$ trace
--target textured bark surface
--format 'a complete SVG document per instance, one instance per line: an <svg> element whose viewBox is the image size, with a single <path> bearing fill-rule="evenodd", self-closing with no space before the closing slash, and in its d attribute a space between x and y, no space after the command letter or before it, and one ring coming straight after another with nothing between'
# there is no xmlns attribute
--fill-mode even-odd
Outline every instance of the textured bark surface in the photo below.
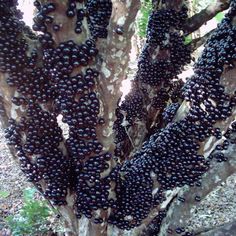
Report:
<svg viewBox="0 0 236 236"><path fill-rule="evenodd" d="M187 223L191 216L191 209L199 203L195 199L196 195L203 199L215 189L230 176L236 172L236 158L235 154L236 150L236 145L232 143L228 150L223 152L225 156L229 157L229 161L221 163L213 162L209 171L203 176L200 187L185 187L181 189L178 189L176 193L172 194L172 198L173 202L169 207L167 215L162 224L161 229L160 235L165 236L170 228L171 230L171 235L179 235L176 233L174 233L176 228L185 227ZM226 85L226 89L229 94L233 94L235 89L235 79L236 69L228 71L226 70L223 76L222 84ZM218 144L222 143L222 139L218 140L214 138L210 138L201 144L201 151L203 155L207 158L213 151ZM217 122L216 125L218 127L225 133L230 125L235 119L236 115L236 111L234 111L231 117L226 120L222 122ZM185 114L188 106L184 103L177 113L175 120L183 119L183 114ZM177 196L185 199L184 203L183 203L177 199Z"/></svg>
<svg viewBox="0 0 236 236"><path fill-rule="evenodd" d="M97 90L100 95L100 100L102 104L102 114L106 122L105 124L98 133L104 146L105 150L113 152L115 147L114 144L114 139L113 124L116 118L115 113L118 101L122 94L120 90L122 81L127 78L129 55L131 48L131 39L134 33L134 21L139 8L139 1L129 1L123 2L113 1L113 11L110 25L108 38L99 42L97 46L100 52L96 62L96 67L101 73L101 80L97 86ZM115 32L119 27L124 33L120 35Z"/></svg>
<svg viewBox="0 0 236 236"><path fill-rule="evenodd" d="M186 227L191 216L191 210L199 204L195 199L196 195L200 197L202 200L210 194L218 186L222 183L226 181L228 177L229 177L236 172L236 162L234 152L235 154L235 145L234 144L225 154L229 157L229 161L224 163L214 163L210 170L203 178L200 187L193 187L189 188L187 187L179 190L177 194L172 196L174 201L169 208L167 216L164 220L161 229L160 235L166 235L167 230L170 229L174 232L175 229L181 227ZM185 199L183 203L177 197ZM173 233L170 235L179 235L174 233Z"/></svg>
<svg viewBox="0 0 236 236"><path fill-rule="evenodd" d="M231 236L235 234L236 230L236 222L234 221L229 223L228 223L211 230L206 230L206 232L198 233L196 233L196 235L201 236Z"/></svg>
<svg viewBox="0 0 236 236"><path fill-rule="evenodd" d="M112 129L115 118L115 112L118 100L122 94L120 90L121 82L126 79L129 59L129 53L131 49L131 39L134 33L134 21L139 8L139 1L130 0L123 2L113 1L113 8L112 15L108 29L108 35L107 39L100 39L96 46L99 51L99 54L94 63L95 68L100 72L100 78L99 82L96 86L96 90L99 95L100 105L100 116L104 118L105 124L101 127L97 129L98 140L103 144L103 150L113 153L115 148L114 141L114 133ZM99 226L94 224L84 217L80 222L80 230L79 235L93 236L102 235L116 235L113 228L104 223L103 225ZM112 159L109 164L110 168L101 176L106 177L116 164ZM99 213L101 216L106 218L110 214L110 210ZM121 34L116 33L116 29L120 29L124 32ZM113 198L115 193L111 188ZM122 61L119 59L122 58Z"/></svg>
<svg viewBox="0 0 236 236"><path fill-rule="evenodd" d="M139 93L142 94L144 103L143 105L144 111L144 116L140 119L136 119L131 127L127 129L128 137L126 141L123 142L127 143L123 146L130 146L125 151L125 156L129 156L134 153L141 148L142 145L150 130L154 128L159 122L159 116L161 113L161 109L156 109L151 106L152 100L165 86L163 83L158 86L151 86L140 81L139 80L138 85ZM147 41L144 43L143 50L148 47L149 57L150 61L153 63L158 60L162 58L166 59L170 57L169 50L160 50L160 47L153 47L149 45ZM168 9L174 9L179 12L183 5L185 1L181 0L176 0L174 1L168 0L163 3L161 1L157 1L153 3L153 7L155 10ZM134 77L138 79L140 76L140 72L139 69ZM166 35L167 39L167 44L171 35ZM173 28L170 32L174 32L177 30ZM143 93L144 90L147 93Z"/></svg>
<svg viewBox="0 0 236 236"><path fill-rule="evenodd" d="M129 59L129 54L131 47L131 38L134 33L134 21L139 8L139 1L132 0L124 1L117 1L113 0L113 11L108 30L108 35L107 39L99 39L97 46L99 53L97 57L92 62L92 66L96 68L100 73L99 81L96 82L95 89L100 102L100 110L99 117L104 118L105 122L102 126L96 127L96 132L98 139L103 145L103 151L113 154L115 150L113 124L116 119L115 112L117 107L117 103L121 95L120 89L121 83L126 77ZM201 188L175 188L170 191L163 192L166 199L160 206L152 210L146 219L143 220L141 226L129 231L122 231L113 226L103 223L100 225L95 224L90 220L84 216L78 221L74 212L75 194L69 191L66 198L68 205L57 207L66 222L67 235L92 236L135 236L146 235L146 228L160 211L169 208L167 216L162 226L160 235L166 236L167 228L175 228L186 221L189 217L191 207L196 204L192 192L197 191L203 198L214 188L221 182L225 180L228 176L236 171L236 166L233 154L236 151L234 146L228 150L228 155L232 156L229 162L214 166L211 171L207 173L203 179L203 183ZM130 138L135 146L123 151L126 152L126 159L130 158L129 154L141 148L148 131L159 122L158 118L160 110L153 110L150 105L152 99L160 90L164 85L153 87L140 83L139 86L146 90L148 95L144 97L144 106L146 110L146 117L142 120L136 123L128 132ZM79 37L74 32L73 26L76 21L65 17L66 5L65 1L58 0L50 1L57 5L57 10L49 15L53 16L56 24L61 25L61 31L56 33L49 28L48 30L52 33L56 45L68 40L73 40L77 43L82 43L89 35L88 25L84 20L83 25L84 31ZM18 121L25 113L24 107L19 108L10 101L17 93L14 88L10 88L6 83L7 73L0 73L0 93L1 111L3 127L8 127L8 118L12 118ZM207 158L219 142L212 137L200 143L199 154L203 155ZM229 71L224 74L223 85L227 88L226 91L230 95L234 93L235 87L235 71ZM184 101L178 111L174 121L176 122L185 118L189 111L191 103ZM211 5L199 16L207 15L204 20L209 19L219 11L229 6L217 4L213 10ZM180 0L176 0L157 5L156 8L171 8L178 11L184 2ZM153 60L168 56L168 52L160 51L158 47L154 49L149 47L150 56ZM232 121L235 119L236 111L227 119L216 124L222 131L226 131ZM109 168L101 174L101 178L105 178L117 164L116 160L112 159L108 162ZM97 210L97 215L106 220L112 212L111 207L106 210ZM186 201L186 205L181 205L173 200L180 194L185 195ZM43 109L50 112L53 110L53 103L39 104ZM33 40L27 39L29 43L29 53L37 46ZM59 147L67 157L67 152L65 146L65 141L63 140ZM110 195L111 198L116 198L113 184L111 184ZM195 27L192 23L191 28L198 27L203 23L193 19L191 20L195 21ZM154 181L154 191L159 190L160 184ZM82 71L76 68L73 72L74 75ZM43 181L39 183L43 189L45 184ZM37 63L41 64L40 57ZM84 3L78 3L83 7ZM217 183L215 178L220 179ZM40 2L49 2L43 0Z"/></svg>
<svg viewBox="0 0 236 236"><path fill-rule="evenodd" d="M109 36L105 39L100 39L96 46L99 51L99 56L89 65L95 67L100 72L99 79L99 84L97 83L95 89L99 97L100 105L100 116L107 122L101 127L97 128L97 133L98 139L103 145L104 152L109 152L113 153L114 149L114 134L112 130L113 123L115 119L115 111L118 100L122 94L120 90L121 82L126 78L129 59L129 54L131 47L131 38L134 33L134 21L139 8L139 1L128 0L130 1L113 1L113 9L109 27ZM74 210L75 194L68 191L67 200L68 205L57 207L65 222L66 235L97 236L115 235L119 234L119 230L115 233L113 227L108 227L106 223L99 225L90 222L87 218L83 217L79 220L76 218ZM42 0L41 3L53 2L56 6L56 11L52 12L48 15L54 18L54 24L60 25L60 31L56 32L53 30L52 25L48 25L47 29L52 35L56 46L65 41L72 40L76 43L81 44L90 36L87 21L83 19L83 32L78 36L74 31L74 26L76 22L76 18L70 18L66 17L65 13L67 9L67 1L61 0L54 0L52 1ZM26 110L18 107L11 102L11 98L18 95L14 87L10 88L5 81L9 74L0 73L1 119L2 127L6 129L9 125L8 121L10 117L17 121L25 115ZM30 39L25 35L21 36L27 40L29 47L28 53L30 54L32 50L38 48L38 54L41 50L38 46L38 42ZM109 163L110 168L104 173L102 173L102 177L106 177L110 171L116 164L112 159ZM97 212L103 218L107 218L110 213L110 208L106 211ZM51 110L52 104L39 104L47 111ZM66 149L63 141L60 145L64 154L66 154ZM74 69L72 75L82 72L80 68ZM77 3L77 7L85 7L85 2ZM117 28L121 28L124 33L120 34L116 33ZM10 147L14 158L15 154L14 149ZM42 58L38 58L38 63L40 66ZM41 183L41 186L44 190L44 183Z"/></svg>
<svg viewBox="0 0 236 236"><path fill-rule="evenodd" d="M228 9L230 0L216 0L218 1L214 1L204 9L190 18L186 23L185 28L186 34L189 34L195 31L199 28L206 22L210 20L218 13L227 9Z"/></svg>
<svg viewBox="0 0 236 236"><path fill-rule="evenodd" d="M207 33L203 36L193 39L191 43L192 50L194 51L196 50L207 42L207 40L214 31L213 29L212 31L211 31Z"/></svg>

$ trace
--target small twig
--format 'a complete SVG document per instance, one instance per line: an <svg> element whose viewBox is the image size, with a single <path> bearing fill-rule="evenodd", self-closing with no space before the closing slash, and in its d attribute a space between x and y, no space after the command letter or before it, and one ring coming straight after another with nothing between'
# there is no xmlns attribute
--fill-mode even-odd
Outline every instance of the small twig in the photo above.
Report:
<svg viewBox="0 0 236 236"><path fill-rule="evenodd" d="M216 15L220 12L225 10L229 8L229 1L227 0L217 0L215 3L215 1L209 5L204 9L187 20L186 24L184 26L184 30L186 35L187 35L195 31L200 28L203 24L210 20Z"/></svg>
<svg viewBox="0 0 236 236"><path fill-rule="evenodd" d="M157 123L156 122L157 118L160 113L160 110L158 110L155 115L152 123L150 127L151 128L153 128Z"/></svg>
<svg viewBox="0 0 236 236"><path fill-rule="evenodd" d="M135 146L129 134L126 126L124 126L126 133L130 141L133 148L134 150L135 148Z"/></svg>

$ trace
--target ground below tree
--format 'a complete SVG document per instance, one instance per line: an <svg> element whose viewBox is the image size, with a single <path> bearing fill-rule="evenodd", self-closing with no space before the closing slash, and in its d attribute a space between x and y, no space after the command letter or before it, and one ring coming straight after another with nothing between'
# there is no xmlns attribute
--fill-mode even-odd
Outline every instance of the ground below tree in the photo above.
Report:
<svg viewBox="0 0 236 236"><path fill-rule="evenodd" d="M200 228L209 228L229 222L233 221L236 217L236 191L235 193L236 185L236 175L232 175L227 181L224 185L220 186L214 191L193 210L193 216L190 220L189 223L193 228L197 230ZM11 158L10 153L6 145L4 137L4 132L0 128L0 191L5 191L9 193L9 196L5 198L0 198L0 236L11 236L4 221L5 217L11 214L16 214L22 206L22 198L23 190L28 187L32 187L30 183L27 182L23 174L18 167Z"/></svg>

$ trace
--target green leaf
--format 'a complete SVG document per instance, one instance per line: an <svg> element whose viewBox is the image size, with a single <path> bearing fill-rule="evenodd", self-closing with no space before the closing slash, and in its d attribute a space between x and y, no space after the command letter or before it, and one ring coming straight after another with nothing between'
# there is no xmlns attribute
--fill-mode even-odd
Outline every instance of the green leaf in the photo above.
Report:
<svg viewBox="0 0 236 236"><path fill-rule="evenodd" d="M184 38L184 44L187 45L191 43L192 42L192 38L191 34L187 36Z"/></svg>
<svg viewBox="0 0 236 236"><path fill-rule="evenodd" d="M8 225L12 232L12 236L20 236L25 235L29 236L38 235L42 235L46 232L48 231L49 216L53 213L49 206L48 206L46 201L36 200L34 199L34 195L36 191L34 188L29 188L24 191L24 197L25 201L23 206L17 214L9 217L7 217L6 221Z"/></svg>
<svg viewBox="0 0 236 236"><path fill-rule="evenodd" d="M36 189L34 188L26 188L23 192L23 198L25 202L32 201L36 192Z"/></svg>
<svg viewBox="0 0 236 236"><path fill-rule="evenodd" d="M146 30L148 22L149 14L151 13L152 9L152 4L151 0L142 0L141 3L141 7L138 15L136 25L137 23L137 32L139 36L144 38L146 35Z"/></svg>
<svg viewBox="0 0 236 236"><path fill-rule="evenodd" d="M219 24L225 16L226 15L222 12L220 12L215 16L215 20L216 19Z"/></svg>
<svg viewBox="0 0 236 236"><path fill-rule="evenodd" d="M8 191L0 191L0 198L7 198L10 194L10 192Z"/></svg>

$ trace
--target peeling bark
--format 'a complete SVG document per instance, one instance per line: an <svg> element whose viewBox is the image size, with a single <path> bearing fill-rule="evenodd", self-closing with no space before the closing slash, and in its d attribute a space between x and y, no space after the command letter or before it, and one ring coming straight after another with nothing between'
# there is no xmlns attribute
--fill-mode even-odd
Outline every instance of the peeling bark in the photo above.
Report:
<svg viewBox="0 0 236 236"><path fill-rule="evenodd" d="M195 199L196 193L203 199L209 194L218 186L223 182L225 182L227 178L236 172L236 158L235 154L236 150L236 145L232 144L226 152L225 150L225 155L229 157L229 161L222 163L213 163L209 171L203 176L200 187L185 187L181 189L177 192L179 196L185 199L184 204L177 200L173 202L168 210L167 216L162 224L160 236L164 236L167 234L167 230L171 228L174 233L176 228L186 226L189 219L191 215L191 209L199 203ZM234 93L235 87L235 76L236 70L226 71L223 77L222 84L226 85L227 91L230 94ZM217 140L214 138L210 138L201 144L202 148L201 147L202 153L207 159L215 148L217 144L222 143L222 140ZM216 127L220 127L225 133L232 121L234 121L236 116L236 112L235 110L231 117L224 121L216 124ZM188 109L186 105L182 105L177 114L175 120L179 120L180 116L182 120L182 114L187 113L183 110ZM177 197L173 194L173 198ZM178 235L173 233L170 235Z"/></svg>
<svg viewBox="0 0 236 236"><path fill-rule="evenodd" d="M135 119L134 123L131 127L127 128L127 132L128 136L127 140L124 141L124 147L129 146L129 148L124 148L125 152L124 156L130 156L138 150L140 149L148 133L156 126L158 126L159 121L159 117L162 113L162 109L156 109L151 106L152 99L157 95L160 90L164 88L164 82L158 86L151 86L140 81L138 81L138 85L139 93L142 94L144 103L143 106L144 110L144 115L142 119ZM162 9L174 9L179 12L183 5L184 1L182 0L176 0L174 1L168 0L164 2L166 3L162 3L162 1L157 1L153 2L153 7L154 11ZM148 48L150 61L154 62L159 59L164 58L169 58L169 50L160 50L159 46L157 47L151 47L146 41L142 49ZM138 79L140 75L139 69L133 79ZM176 32L176 29L172 29L171 32ZM169 39L169 35L167 35L167 42ZM141 91L147 91L144 93Z"/></svg>
<svg viewBox="0 0 236 236"><path fill-rule="evenodd" d="M214 31L213 29L212 31L211 31L207 33L203 36L198 38L193 39L191 43L192 50L194 51L198 49L200 47L205 44L207 40Z"/></svg>
<svg viewBox="0 0 236 236"><path fill-rule="evenodd" d="M91 62L91 67L96 68L100 73L99 81L96 81L95 89L98 95L100 103L100 112L99 117L104 118L105 122L103 126L96 127L96 132L98 139L103 145L103 151L114 154L114 147L115 149L113 126L115 119L115 110L117 106L117 102L121 95L120 89L121 83L126 77L129 59L129 54L131 47L131 38L134 33L134 22L139 6L139 1L132 0L124 1L117 1L113 0L113 12L109 28L109 33L107 39L100 39L97 43L97 47L100 51L98 56ZM181 206L172 202L176 195L183 191L185 195L192 191L176 188L164 193L166 199L162 204L151 211L147 218L143 220L142 224L138 227L128 232L120 230L106 223L97 225L83 216L80 220L77 219L74 211L75 193L68 190L66 198L68 205L57 207L66 222L67 235L92 236L137 236L144 235L147 226L158 213L163 209L170 207L166 221L171 219L171 222L164 222L162 229L163 235L166 235L166 228L173 224L173 227L178 224L178 219L182 223L184 219L178 216L180 214L184 216L181 208L176 215L172 213ZM150 106L151 100L164 85L153 87L140 83L139 86L148 90L145 99L146 118L136 123L128 132L130 138L134 144L133 152L140 149L146 136L152 127L157 121L161 110L153 110ZM74 19L69 20L65 17L66 1L59 0L51 1L57 5L57 10L49 15L54 17L55 23L61 26L61 31L56 33L49 27L56 45L68 40L73 40L77 43L82 43L90 35L86 21L83 22L84 31L79 37L73 32ZM8 75L0 73L0 98L1 112L3 115L2 122L4 127L8 126L8 118L12 117L17 120L24 116L25 110L17 107L10 100L16 93L15 89L8 87L5 80ZM201 148L198 154L204 154L207 158L217 144L215 139L210 138L201 144ZM225 75L223 82L226 87L229 94L233 93L235 82L232 75L232 71L228 71ZM191 103L184 101L178 112L174 121L178 121L184 118L188 113ZM174 1L168 0L165 4L157 6L163 8L173 8L179 11L183 1L179 0ZM158 49L149 48L152 59L168 57L168 52L164 52ZM216 125L225 131L235 117L235 111L232 116L225 121L219 122ZM108 170L100 174L101 179L105 178L117 164L116 160L111 159ZM229 162L224 165L221 169L217 168L217 172L223 168L228 171L227 174L234 172L236 168L235 163ZM113 210L109 208L106 210L97 210L96 213L104 219L107 219ZM212 182L211 187L217 186L211 171L206 176L207 184ZM48 104L39 104L44 110L53 111L53 105L50 101ZM58 148L67 156L67 151L65 147L65 142L63 139ZM153 192L157 191L160 185L155 179L153 186ZM110 193L112 198L115 198L114 185L111 185ZM206 195L212 188L204 188L202 191L202 196ZM226 172L218 172L222 182L225 177ZM204 14L211 15L213 11L211 6ZM29 50L36 47L35 42L31 41ZM188 207L190 208L193 200L191 195L188 201ZM73 74L81 73L81 69L74 69ZM42 180L40 188L44 188L45 183ZM129 160L130 148L126 153ZM188 208L186 208L186 219L188 216ZM85 3L79 3L82 7ZM39 58L38 64L42 63ZM47 2L49 1L43 0L40 2Z"/></svg>
<svg viewBox="0 0 236 236"><path fill-rule="evenodd" d="M225 154L229 157L229 162L219 163L214 163L210 170L203 178L201 182L201 187L186 187L178 191L178 197L185 199L184 203L183 203L176 199L172 204L168 212L167 216L163 222L160 235L163 236L167 234L167 230L170 229L174 232L176 228L182 227L186 226L191 216L191 210L199 204L195 199L196 194L201 197L201 201L206 197L218 186L222 183L226 181L226 179L236 172L236 162L234 152L235 154L236 148L234 144ZM173 233L170 235L179 235L174 233Z"/></svg>
<svg viewBox="0 0 236 236"><path fill-rule="evenodd" d="M105 124L96 130L98 139L103 145L103 151L113 153L114 146L112 126L115 119L115 111L118 99L122 96L120 91L121 83L126 77L129 59L129 54L131 47L131 38L134 33L134 21L139 8L139 1L130 0L125 2L113 1L113 12L109 27L109 34L107 39L100 39L96 46L99 50L99 56L89 65L100 71L99 81L96 85L96 91L99 97L100 103L100 117L104 117ZM56 11L50 12L49 16L53 17L54 23L60 26L60 31L56 32L52 29L52 24L47 25L47 30L51 33L56 46L65 41L72 40L76 43L81 44L90 36L87 21L83 19L83 32L78 36L74 31L74 26L76 22L75 18L68 18L65 14L67 7L67 1L61 0L52 0L54 1L40 0L41 4L50 2L54 3L56 7ZM88 219L84 217L80 220L77 219L74 211L75 193L68 191L67 199L68 205L58 207L59 214L63 216L67 235L93 236L100 236L113 235L113 231L107 231L107 222L101 225L97 225L93 223ZM4 128L8 127L8 121L10 117L18 120L25 115L25 111L14 105L11 101L12 97L16 94L15 88L9 88L6 82L7 74L0 73L1 116L1 123ZM29 49L27 53L30 53L32 49L37 49L40 56L37 63L41 66L41 52L37 40L31 40L25 35L21 36L28 39ZM109 164L110 168L106 174L105 172L103 178L107 175L116 164L112 159ZM52 104L47 104L47 106L40 104L45 110L52 111ZM108 217L110 210L100 212L103 218ZM73 70L72 75L75 75L81 71L81 68ZM122 36L116 32L117 28L121 28L123 32ZM61 145L63 153L67 152L63 141ZM85 3L80 2L78 7L84 7ZM10 147L14 157L16 151ZM40 187L44 188L43 183Z"/></svg>
<svg viewBox="0 0 236 236"><path fill-rule="evenodd" d="M129 59L129 55L131 48L131 39L134 33L134 21L139 8L139 1L135 1L129 0L130 1L123 2L113 1L113 11L109 29L108 39L100 40L97 47L101 51L96 62L96 67L101 73L101 79L96 87L100 95L100 100L102 104L102 114L105 120L105 125L97 132L105 149L113 152L115 147L114 144L114 139L113 124L116 118L115 113L118 101L122 94L120 90L121 82L126 79ZM122 35L116 33L117 28L121 28L123 31Z"/></svg>
<svg viewBox="0 0 236 236"><path fill-rule="evenodd" d="M231 236L235 234L236 228L236 222L234 221L231 222L226 224L224 224L213 229L206 229L200 232L198 232L194 235L199 236Z"/></svg>

